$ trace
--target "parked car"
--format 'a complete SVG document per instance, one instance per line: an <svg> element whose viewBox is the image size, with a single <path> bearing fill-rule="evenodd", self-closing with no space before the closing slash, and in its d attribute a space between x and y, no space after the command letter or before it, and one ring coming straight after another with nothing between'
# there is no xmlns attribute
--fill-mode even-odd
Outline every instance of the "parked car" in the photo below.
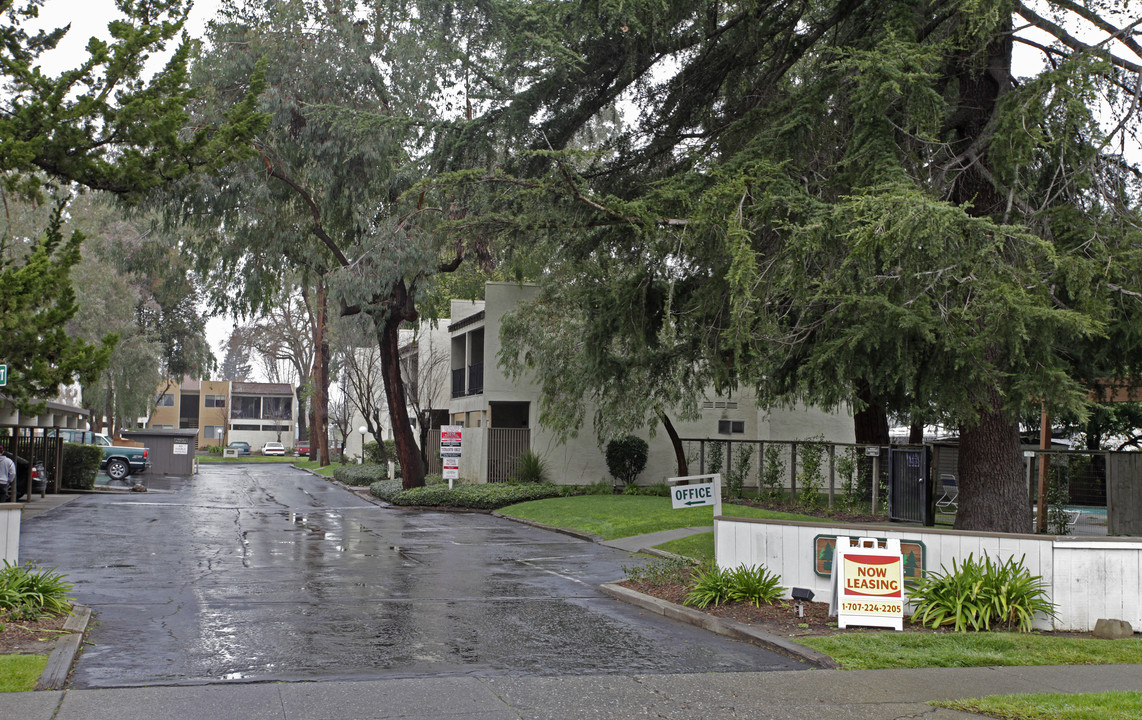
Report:
<svg viewBox="0 0 1142 720"><path fill-rule="evenodd" d="M106 434L80 430L62 429L58 431L61 437L67 442L96 445L101 447L103 454L101 467L113 480L122 480L131 474L142 472L152 465L148 457L148 449L144 447L124 446L113 445L112 441ZM51 431L48 435L54 435L56 431Z"/></svg>
<svg viewBox="0 0 1142 720"><path fill-rule="evenodd" d="M250 443L243 441L233 441L226 446L230 449L236 450L239 456L249 456L251 453Z"/></svg>
<svg viewBox="0 0 1142 720"><path fill-rule="evenodd" d="M296 446L296 453L298 457L304 456L308 456L310 453L310 442L307 440L299 440Z"/></svg>
<svg viewBox="0 0 1142 720"><path fill-rule="evenodd" d="M266 442L262 448L262 454L266 456L271 456L275 455L280 456L285 456L285 447L279 442Z"/></svg>

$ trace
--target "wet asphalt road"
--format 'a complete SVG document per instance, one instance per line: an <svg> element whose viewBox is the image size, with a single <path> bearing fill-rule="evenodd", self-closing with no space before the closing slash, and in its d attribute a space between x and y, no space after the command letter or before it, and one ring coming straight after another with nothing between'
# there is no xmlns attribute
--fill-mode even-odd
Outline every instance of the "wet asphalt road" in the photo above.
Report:
<svg viewBox="0 0 1142 720"><path fill-rule="evenodd" d="M21 558L64 571L75 584L75 598L95 610L96 621L74 672L72 687L105 687L233 681L308 680L448 676L523 676L673 673L804 669L793 660L641 611L603 596L596 586L623 576L621 567L639 562L625 552L486 515L409 511L378 507L328 482L286 465L205 465L192 479L148 478L151 488L168 487L169 491L86 496L26 521L21 534Z"/></svg>

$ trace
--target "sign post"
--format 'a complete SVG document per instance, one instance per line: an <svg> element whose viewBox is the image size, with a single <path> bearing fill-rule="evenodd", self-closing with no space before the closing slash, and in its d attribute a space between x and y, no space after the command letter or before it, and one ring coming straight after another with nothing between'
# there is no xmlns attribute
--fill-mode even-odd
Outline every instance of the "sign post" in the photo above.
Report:
<svg viewBox="0 0 1142 720"><path fill-rule="evenodd" d="M844 629L850 624L855 625L893 628L898 631L903 631L903 564L899 539L888 538L885 543L882 549L875 538L858 538L852 543L848 537L837 537L832 569L833 603L830 614L837 614L839 628Z"/></svg>
<svg viewBox="0 0 1142 720"><path fill-rule="evenodd" d="M722 514L721 480L720 472L714 474L666 478L667 485L673 485L671 489L672 509L705 506L713 506L713 514L715 518ZM715 562L717 557L717 534L715 526Z"/></svg>
<svg viewBox="0 0 1142 720"><path fill-rule="evenodd" d="M453 488L454 481L459 479L459 462L462 452L462 426L456 425L441 426L441 440L440 444L442 463L442 476L449 481L449 489Z"/></svg>

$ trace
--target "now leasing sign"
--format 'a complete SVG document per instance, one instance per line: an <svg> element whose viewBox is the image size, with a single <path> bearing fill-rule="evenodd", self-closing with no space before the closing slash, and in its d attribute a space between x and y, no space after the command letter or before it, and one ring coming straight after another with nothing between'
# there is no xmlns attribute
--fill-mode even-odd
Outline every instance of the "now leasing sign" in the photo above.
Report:
<svg viewBox="0 0 1142 720"><path fill-rule="evenodd" d="M903 629L904 581L904 565L899 539L888 539L885 548L879 548L876 538L859 538L852 542L846 537L838 537L836 541L836 553L833 564L833 612L837 615L839 628L856 625Z"/></svg>

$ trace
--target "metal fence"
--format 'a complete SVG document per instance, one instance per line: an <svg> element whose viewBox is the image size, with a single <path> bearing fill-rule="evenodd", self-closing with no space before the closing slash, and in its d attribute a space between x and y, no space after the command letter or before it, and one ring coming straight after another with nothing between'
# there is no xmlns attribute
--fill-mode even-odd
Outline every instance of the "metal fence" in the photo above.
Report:
<svg viewBox="0 0 1142 720"><path fill-rule="evenodd" d="M530 449L530 428L498 428L492 427L486 429L486 434L488 465L487 482L504 482L509 480L515 473L518 460L521 455Z"/></svg>
<svg viewBox="0 0 1142 720"><path fill-rule="evenodd" d="M734 497L748 491L762 498L778 500L786 498L808 505L816 504L818 500L830 508L839 507L855 511L887 510L889 470L887 447L812 441L767 441L727 439L723 440L689 438L682 441L690 471L696 474L722 473L726 496Z"/></svg>

